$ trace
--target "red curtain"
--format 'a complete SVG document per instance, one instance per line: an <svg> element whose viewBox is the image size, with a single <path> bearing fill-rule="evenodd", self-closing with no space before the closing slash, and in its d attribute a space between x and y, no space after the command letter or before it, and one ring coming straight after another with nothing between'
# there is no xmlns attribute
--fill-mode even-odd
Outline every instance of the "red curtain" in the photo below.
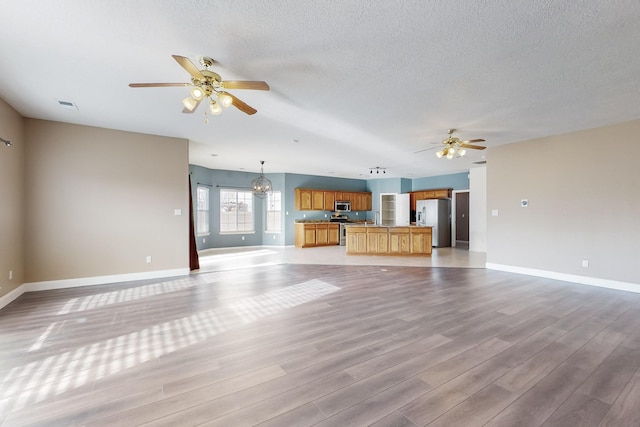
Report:
<svg viewBox="0 0 640 427"><path fill-rule="evenodd" d="M196 243L195 236L195 227L193 207L192 188L190 175L189 178L189 263L191 271L196 270L200 268L199 264L199 260Z"/></svg>

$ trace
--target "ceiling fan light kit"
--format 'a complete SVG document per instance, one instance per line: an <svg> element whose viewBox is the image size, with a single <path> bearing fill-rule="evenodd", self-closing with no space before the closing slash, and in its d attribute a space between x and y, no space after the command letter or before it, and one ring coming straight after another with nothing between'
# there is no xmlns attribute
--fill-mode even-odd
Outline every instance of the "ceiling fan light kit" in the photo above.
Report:
<svg viewBox="0 0 640 427"><path fill-rule="evenodd" d="M473 143L486 141L483 139L477 139L462 141L458 138L451 135L457 130L452 128L447 130L448 137L441 142L445 146L441 150L435 153L438 158L446 157L449 161L456 156L461 157L465 155L467 151L466 149L472 149L483 150L487 147L475 145L469 145Z"/></svg>
<svg viewBox="0 0 640 427"><path fill-rule="evenodd" d="M184 108L183 113L191 113L196 110L201 101L206 98L210 99L209 112L213 115L219 115L222 111L221 106L226 108L232 105L248 115L254 114L258 111L231 94L224 90L229 89L270 90L268 83L261 81L223 81L219 74L209 70L215 61L209 57L202 57L199 62L204 68L199 70L188 58L177 55L171 55L191 76L191 83L130 83L129 86L134 88L147 87L177 87L182 86L191 87L190 96L182 100ZM217 102L213 97L214 93L217 98Z"/></svg>

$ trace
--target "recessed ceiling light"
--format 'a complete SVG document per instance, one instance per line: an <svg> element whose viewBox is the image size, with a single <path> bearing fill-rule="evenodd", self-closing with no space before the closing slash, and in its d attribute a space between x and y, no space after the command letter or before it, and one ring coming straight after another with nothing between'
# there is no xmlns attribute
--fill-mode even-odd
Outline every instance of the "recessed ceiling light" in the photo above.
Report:
<svg viewBox="0 0 640 427"><path fill-rule="evenodd" d="M298 143L300 141L297 139L292 139L293 144L294 143Z"/></svg>
<svg viewBox="0 0 640 427"><path fill-rule="evenodd" d="M215 154L211 154L212 157L216 157L219 155Z"/></svg>

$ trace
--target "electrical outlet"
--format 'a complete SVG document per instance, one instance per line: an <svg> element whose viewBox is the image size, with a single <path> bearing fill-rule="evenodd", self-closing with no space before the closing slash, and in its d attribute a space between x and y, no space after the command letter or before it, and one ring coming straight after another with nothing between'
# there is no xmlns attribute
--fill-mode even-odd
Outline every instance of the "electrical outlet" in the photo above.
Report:
<svg viewBox="0 0 640 427"><path fill-rule="evenodd" d="M497 209L495 209L491 211L492 216L498 216L499 214L499 210Z"/></svg>
<svg viewBox="0 0 640 427"><path fill-rule="evenodd" d="M243 240L245 240L245 236L241 236L241 240L245 241Z"/></svg>
<svg viewBox="0 0 640 427"><path fill-rule="evenodd" d="M589 261L585 259L583 259L582 262L582 267L588 268L589 266Z"/></svg>
<svg viewBox="0 0 640 427"><path fill-rule="evenodd" d="M152 256L147 256L146 259L146 263L151 263L152 261Z"/></svg>
<svg viewBox="0 0 640 427"><path fill-rule="evenodd" d="M275 240L276 239L276 235L273 235L273 239Z"/></svg>
<svg viewBox="0 0 640 427"><path fill-rule="evenodd" d="M202 241L202 243L205 243L205 238L203 238Z"/></svg>

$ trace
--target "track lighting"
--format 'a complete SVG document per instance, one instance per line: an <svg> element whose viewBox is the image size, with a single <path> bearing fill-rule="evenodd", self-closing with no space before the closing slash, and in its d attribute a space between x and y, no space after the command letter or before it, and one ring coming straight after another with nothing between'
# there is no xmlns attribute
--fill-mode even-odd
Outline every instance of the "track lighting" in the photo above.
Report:
<svg viewBox="0 0 640 427"><path fill-rule="evenodd" d="M383 174L386 174L386 168L375 166L377 167L370 168L370 174L373 174L373 171L376 171L376 174L379 174L381 170Z"/></svg>

